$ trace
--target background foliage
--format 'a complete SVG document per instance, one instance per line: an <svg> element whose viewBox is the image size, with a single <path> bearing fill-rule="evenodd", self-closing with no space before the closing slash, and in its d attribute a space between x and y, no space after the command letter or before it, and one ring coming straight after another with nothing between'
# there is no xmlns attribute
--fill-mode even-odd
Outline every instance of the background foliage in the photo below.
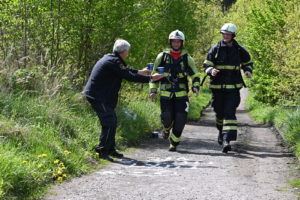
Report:
<svg viewBox="0 0 300 200"><path fill-rule="evenodd" d="M299 21L300 17L300 5L299 1L295 0L282 1L278 0L269 0L265 1L255 0L247 1L243 0L239 0L232 8L227 15L225 19L234 22L238 25L239 29L238 37L251 53L255 64L255 73L251 87L256 100L271 105L282 105L289 106L294 105L299 105L300 95L300 89L299 85L300 75L300 49L298 43L300 35L299 36L300 25Z"/></svg>
<svg viewBox="0 0 300 200"><path fill-rule="evenodd" d="M285 114L281 121L288 119L289 123L285 127L288 141L297 148L300 156L299 109L293 109L299 107L300 81L300 63L299 32L300 6L298 0L281 1L277 0L170 0L166 1L152 0L143 1L135 0L128 1L98 0L76 0L72 1L60 0L1 0L0 5L0 161L0 199L36 199L48 184L87 172L96 167L98 161L92 149L98 142L99 123L95 114L79 94L85 83L94 64L105 54L111 52L115 39L124 38L132 44L128 64L141 70L149 62L153 62L157 54L168 45L168 34L175 29L183 30L187 39L185 46L195 59L200 71L202 63L210 47L220 39L219 30L224 22L233 22L238 26L239 32L236 39L251 52L255 66L254 77L250 84L253 100L249 109L259 108L259 118L270 122L277 111ZM151 130L160 128L159 115L159 104L148 101L147 86L123 82L121 96L118 109L119 123L117 139L118 147L122 148L129 144L135 144L142 138L146 138ZM205 88L202 95L196 98L192 97L189 118L195 120L199 117L200 110L208 103L210 96ZM287 106L290 112L283 112Z"/></svg>

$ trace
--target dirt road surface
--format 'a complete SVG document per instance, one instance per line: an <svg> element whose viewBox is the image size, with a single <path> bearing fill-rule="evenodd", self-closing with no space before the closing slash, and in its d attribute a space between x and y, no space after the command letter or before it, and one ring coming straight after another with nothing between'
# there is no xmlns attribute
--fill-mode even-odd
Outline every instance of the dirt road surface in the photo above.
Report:
<svg viewBox="0 0 300 200"><path fill-rule="evenodd" d="M190 124L185 127L181 144L178 148L178 152L168 152L168 142L162 138L150 139L143 144L133 153L125 158L89 175L73 179L67 182L54 186L44 198L46 200L88 200L111 199L124 199L128 200L137 199L153 200L158 199L170 200L185 199L216 200L293 200L297 198L294 192L287 182L295 176L296 172L293 168L294 157L284 146L280 137L267 126L258 124L250 119L244 105L244 101L247 91L242 89L242 102L238 110L238 115L239 130L238 141L232 143L234 149L227 154L221 153L221 148L217 143L217 131L214 125L215 117L211 107L207 108L199 122Z"/></svg>

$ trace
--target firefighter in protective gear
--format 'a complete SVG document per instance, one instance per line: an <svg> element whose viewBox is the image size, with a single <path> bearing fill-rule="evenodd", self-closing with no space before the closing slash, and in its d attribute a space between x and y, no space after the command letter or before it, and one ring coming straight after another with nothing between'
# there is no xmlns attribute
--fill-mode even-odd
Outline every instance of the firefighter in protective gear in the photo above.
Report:
<svg viewBox="0 0 300 200"><path fill-rule="evenodd" d="M189 88L188 75L192 80L192 91L198 95L200 83L200 74L196 68L194 60L183 47L185 36L181 31L175 30L169 34L169 40L171 48L169 48L158 54L154 64L153 74L156 72L158 67L164 67L164 75L166 76L158 81L150 81L150 97L155 99L159 88L160 94L161 116L161 120L164 127L163 132L163 136L165 139L169 138L170 144L169 151L176 151L176 146L179 144L181 135L187 120L187 116L189 108L189 103L188 94Z"/></svg>
<svg viewBox="0 0 300 200"><path fill-rule="evenodd" d="M230 141L235 141L237 137L237 126L236 109L240 102L240 94L239 90L245 85L241 73L241 69L243 70L247 78L251 78L253 64L249 53L244 48L240 46L234 38L237 34L237 28L234 24L228 23L221 28L220 33L223 35L223 39L213 46L209 51L203 66L205 71L211 78L210 84L209 86L213 95L212 105L216 114L216 126L219 131L218 142L222 147L222 151L226 153L231 150Z"/></svg>

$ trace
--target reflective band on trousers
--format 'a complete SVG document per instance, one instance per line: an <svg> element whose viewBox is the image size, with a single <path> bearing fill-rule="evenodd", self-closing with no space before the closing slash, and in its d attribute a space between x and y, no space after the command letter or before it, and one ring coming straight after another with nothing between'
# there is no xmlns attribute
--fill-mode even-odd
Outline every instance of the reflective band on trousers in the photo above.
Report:
<svg viewBox="0 0 300 200"><path fill-rule="evenodd" d="M240 70L240 67L239 66L229 65L216 65L216 67L215 68L219 70L223 69L230 70Z"/></svg>
<svg viewBox="0 0 300 200"><path fill-rule="evenodd" d="M180 142L180 138L177 137L172 133L170 137L173 141L174 142Z"/></svg>
<svg viewBox="0 0 300 200"><path fill-rule="evenodd" d="M223 131L226 130L237 130L237 126L223 126Z"/></svg>
<svg viewBox="0 0 300 200"><path fill-rule="evenodd" d="M223 120L222 119L218 119L217 117L216 122L216 124L221 125L223 125Z"/></svg>
<svg viewBox="0 0 300 200"><path fill-rule="evenodd" d="M243 86L243 85L241 82L240 84L230 85L225 85L227 84L222 85L218 85L210 84L209 88L216 89L229 89L242 88Z"/></svg>
<svg viewBox="0 0 300 200"><path fill-rule="evenodd" d="M226 124L237 124L237 120L224 120L223 123Z"/></svg>

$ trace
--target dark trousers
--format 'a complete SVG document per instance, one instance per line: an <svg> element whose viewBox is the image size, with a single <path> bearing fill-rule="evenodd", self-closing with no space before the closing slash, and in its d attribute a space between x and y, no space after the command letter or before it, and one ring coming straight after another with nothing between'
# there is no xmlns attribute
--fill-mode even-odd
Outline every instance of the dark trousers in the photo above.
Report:
<svg viewBox="0 0 300 200"><path fill-rule="evenodd" d="M189 107L189 103L188 99L177 99L174 97L170 99L162 99L160 100L161 110L161 120L163 125L166 130L168 130L172 129L172 133L170 136L170 141L172 145L176 146L179 144L181 135L187 120L187 116Z"/></svg>
<svg viewBox="0 0 300 200"><path fill-rule="evenodd" d="M117 124L117 119L116 114L114 108L102 102L98 102L97 100L92 100L94 99L87 98L87 99L90 103L92 107L95 111L100 121L102 128L100 136L100 144L96 147L96 151L99 152L104 153L108 153L113 150L115 149L115 139Z"/></svg>
<svg viewBox="0 0 300 200"><path fill-rule="evenodd" d="M218 129L223 135L223 139L229 141L233 141L237 139L237 126L236 109L240 103L240 93L238 89L234 89L232 90L212 90L213 98L212 105L216 114L216 125Z"/></svg>

